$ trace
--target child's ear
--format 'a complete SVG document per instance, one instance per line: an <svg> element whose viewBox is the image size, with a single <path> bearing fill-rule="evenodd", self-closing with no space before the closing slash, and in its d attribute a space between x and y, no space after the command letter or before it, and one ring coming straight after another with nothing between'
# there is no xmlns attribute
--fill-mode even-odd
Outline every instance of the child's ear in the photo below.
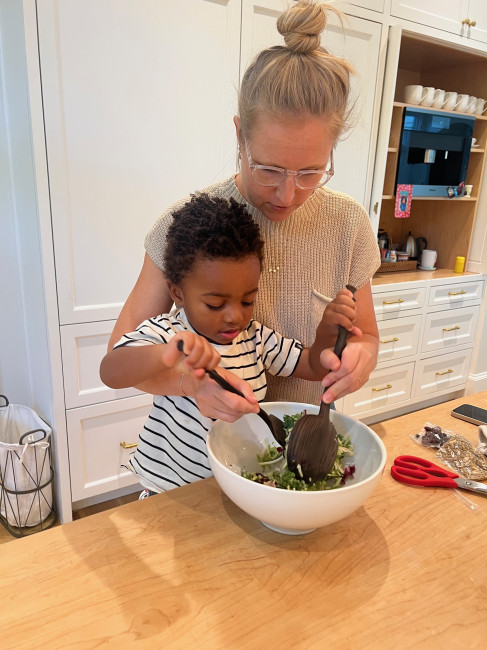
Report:
<svg viewBox="0 0 487 650"><path fill-rule="evenodd" d="M184 297L183 292L180 286L170 282L171 281L167 281L168 289L172 299L177 307L184 307Z"/></svg>

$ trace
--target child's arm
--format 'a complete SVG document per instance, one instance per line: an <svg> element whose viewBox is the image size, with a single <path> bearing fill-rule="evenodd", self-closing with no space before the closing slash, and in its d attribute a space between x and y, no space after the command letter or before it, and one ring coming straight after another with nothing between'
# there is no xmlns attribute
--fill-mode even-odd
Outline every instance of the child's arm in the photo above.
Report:
<svg viewBox="0 0 487 650"><path fill-rule="evenodd" d="M220 355L206 339L192 332L185 331L178 333L167 343L130 346L128 345L113 349L103 358L100 368L100 377L107 386L117 389L135 386L156 376L163 382L166 373L169 387L172 376L170 371L173 367L180 372L191 375L197 379L204 377L206 369L212 369L219 365ZM184 355L178 350L177 344L180 339L184 344ZM172 394L167 391L160 394ZM163 384L159 387L164 388Z"/></svg>
<svg viewBox="0 0 487 650"><path fill-rule="evenodd" d="M335 298L325 308L321 321L317 328L314 342L309 349L304 349L293 375L295 377L310 380L322 380L329 370L320 363L320 354L325 349L334 347L338 334L338 325L342 326L354 336L359 337L363 334L360 329L353 324L356 317L356 308L352 292L346 289L338 292Z"/></svg>

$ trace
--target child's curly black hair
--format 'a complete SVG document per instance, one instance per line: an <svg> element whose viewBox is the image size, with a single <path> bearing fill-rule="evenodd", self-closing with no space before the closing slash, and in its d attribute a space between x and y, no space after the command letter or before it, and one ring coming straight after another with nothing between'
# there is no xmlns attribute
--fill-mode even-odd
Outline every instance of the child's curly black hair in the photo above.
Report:
<svg viewBox="0 0 487 650"><path fill-rule="evenodd" d="M173 213L173 220L168 230L164 260L164 275L172 283L177 285L190 272L197 258L219 259L224 258L241 259L251 255L256 255L261 263L263 258L263 241L260 236L259 228L243 205L236 202L233 198L229 200L201 193L194 196L180 209Z"/></svg>

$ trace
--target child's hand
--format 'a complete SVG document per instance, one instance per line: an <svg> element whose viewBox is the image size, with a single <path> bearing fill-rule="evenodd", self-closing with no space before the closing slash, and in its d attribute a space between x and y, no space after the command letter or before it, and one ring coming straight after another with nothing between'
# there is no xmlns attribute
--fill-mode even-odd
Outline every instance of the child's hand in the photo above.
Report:
<svg viewBox="0 0 487 650"><path fill-rule="evenodd" d="M353 324L356 318L356 304L353 298L352 292L347 289L343 289L337 293L336 297L327 305L323 314L322 319L318 327L317 334L327 338L336 339L338 332L338 326L343 326L351 335L358 336L362 335L361 330Z"/></svg>
<svg viewBox="0 0 487 650"><path fill-rule="evenodd" d="M165 345L163 346L162 361L167 368L177 367L181 372L190 374L197 378L204 377L205 371L216 368L220 361L220 355L210 343L204 338L192 332L185 331L177 334ZM178 348L178 342L183 341L183 353Z"/></svg>

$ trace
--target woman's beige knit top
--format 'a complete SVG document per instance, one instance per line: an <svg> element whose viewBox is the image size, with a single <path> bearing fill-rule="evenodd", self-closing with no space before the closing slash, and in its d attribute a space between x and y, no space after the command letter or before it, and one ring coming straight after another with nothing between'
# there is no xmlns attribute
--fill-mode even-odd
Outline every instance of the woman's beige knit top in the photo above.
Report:
<svg viewBox="0 0 487 650"><path fill-rule="evenodd" d="M254 314L255 319L289 337L297 338L308 348L313 342L316 328L326 305L347 283L359 289L367 283L380 264L379 250L366 212L356 201L347 195L324 188L319 189L284 222L272 222L241 196L232 177L201 190L211 195L235 200L244 204L260 228L265 243L264 260ZM267 401L290 401L317 404L323 389L320 383L290 378L268 377ZM158 219L146 237L145 247L153 262L162 270L166 235L174 211L182 207L189 196L173 205Z"/></svg>

